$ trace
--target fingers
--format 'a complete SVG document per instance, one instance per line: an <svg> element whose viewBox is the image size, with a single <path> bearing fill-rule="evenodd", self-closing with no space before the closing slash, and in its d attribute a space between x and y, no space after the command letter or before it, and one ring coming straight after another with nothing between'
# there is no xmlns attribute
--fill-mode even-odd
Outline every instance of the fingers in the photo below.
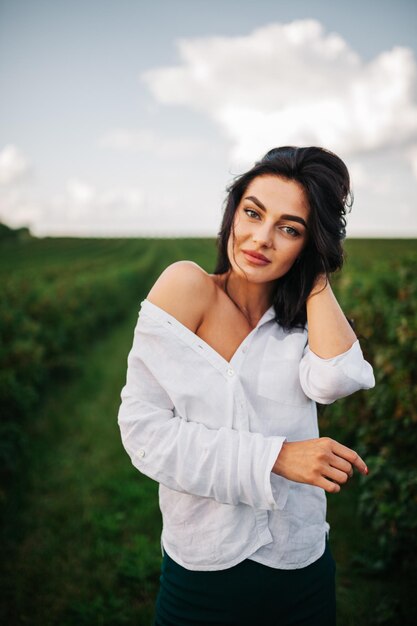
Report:
<svg viewBox="0 0 417 626"><path fill-rule="evenodd" d="M368 472L367 466L361 457L353 450L329 438L324 438L328 452L325 465L322 469L318 485L330 493L338 493L341 489L341 485L344 485L353 475L353 468L355 467L362 473L366 475Z"/></svg>
<svg viewBox="0 0 417 626"><path fill-rule="evenodd" d="M333 440L332 448L332 452L337 456L347 461L363 474L368 474L368 469L365 463L358 453L351 449Z"/></svg>
<svg viewBox="0 0 417 626"><path fill-rule="evenodd" d="M353 469L352 465L348 461L333 453L332 453L329 460L330 465L345 473L349 476L353 476Z"/></svg>
<svg viewBox="0 0 417 626"><path fill-rule="evenodd" d="M342 471L330 466L324 473L323 475L326 477L339 484L344 484L348 481L349 477L349 473Z"/></svg>
<svg viewBox="0 0 417 626"><path fill-rule="evenodd" d="M323 488L326 492L331 493L336 493L340 492L341 488L338 484L331 481L323 477L321 477L321 479L317 482L317 486Z"/></svg>
<svg viewBox="0 0 417 626"><path fill-rule="evenodd" d="M272 471L276 474L293 481L319 486L329 493L337 493L353 474L353 469L356 468L364 474L368 473L364 462L356 452L332 439L325 437L301 441L284 443L273 466Z"/></svg>

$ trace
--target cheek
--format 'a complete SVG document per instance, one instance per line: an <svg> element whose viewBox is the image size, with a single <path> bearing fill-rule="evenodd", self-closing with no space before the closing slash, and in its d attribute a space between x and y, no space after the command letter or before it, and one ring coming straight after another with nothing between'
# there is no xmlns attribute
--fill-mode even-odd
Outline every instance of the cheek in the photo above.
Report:
<svg viewBox="0 0 417 626"><path fill-rule="evenodd" d="M238 214L236 214L232 228L229 235L228 244L228 249L230 252L233 248L233 244L236 247L245 235L242 221L239 218ZM234 229L234 235L232 234Z"/></svg>
<svg viewBox="0 0 417 626"><path fill-rule="evenodd" d="M249 238L253 232L251 229L250 225L246 224L241 220L236 220L235 227L235 243L239 243Z"/></svg>
<svg viewBox="0 0 417 626"><path fill-rule="evenodd" d="M279 243L277 249L278 255L285 266L287 270L291 268L297 259L300 255L304 246L302 244L298 245L294 245L294 242L290 242L286 241L285 243L285 247L281 246L279 249Z"/></svg>

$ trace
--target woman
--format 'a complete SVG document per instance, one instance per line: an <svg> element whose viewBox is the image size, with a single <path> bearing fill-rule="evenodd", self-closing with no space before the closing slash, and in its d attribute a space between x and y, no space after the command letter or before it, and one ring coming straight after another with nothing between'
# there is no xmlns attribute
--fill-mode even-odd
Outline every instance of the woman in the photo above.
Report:
<svg viewBox="0 0 417 626"><path fill-rule="evenodd" d="M364 359L359 343L333 293L327 276L342 266L349 181L348 169L335 154L320 148L274 148L230 186L218 240L218 260L214 274L208 274L194 262L180 261L166 268L141 304L118 419L124 446L138 470L159 482L159 499L163 522L161 542L163 560L155 623L159 626L209 624L265 624L330 625L335 623L335 564L329 548L325 492L337 493L356 470L366 475L366 465L356 452L331 439L319 437L316 403L329 404L360 389L370 389L375 383L372 368Z"/></svg>

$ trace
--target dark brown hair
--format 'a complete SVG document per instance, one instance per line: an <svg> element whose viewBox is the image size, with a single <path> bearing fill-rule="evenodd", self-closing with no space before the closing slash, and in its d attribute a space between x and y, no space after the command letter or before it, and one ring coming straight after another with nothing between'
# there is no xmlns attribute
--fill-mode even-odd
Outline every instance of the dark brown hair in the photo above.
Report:
<svg viewBox="0 0 417 626"><path fill-rule="evenodd" d="M272 149L247 172L239 176L228 186L223 217L217 240L218 255L214 274L223 274L232 267L226 251L230 232L234 238L233 225L235 213L241 199L249 184L254 178L264 175L275 175L288 180L294 180L301 184L308 200L310 211L308 225L309 236L306 245L297 260L285 275L277 279L273 297L273 302L277 322L287 329L294 327L304 327L306 320L306 299L310 292L318 275L322 273L328 275L343 267L344 253L342 243L346 235L346 211L352 206L353 198L350 188L350 177L346 166L340 158L330 151L319 147L300 147L287 146Z"/></svg>

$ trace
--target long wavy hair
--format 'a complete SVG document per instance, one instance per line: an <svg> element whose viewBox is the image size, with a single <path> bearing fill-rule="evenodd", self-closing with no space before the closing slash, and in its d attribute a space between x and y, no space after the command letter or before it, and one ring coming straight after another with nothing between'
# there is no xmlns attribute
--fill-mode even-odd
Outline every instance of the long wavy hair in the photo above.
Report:
<svg viewBox="0 0 417 626"><path fill-rule="evenodd" d="M353 197L350 187L350 177L345 163L336 155L330 151L319 147L302 147L286 146L271 149L245 173L235 178L227 188L227 194L221 226L217 236L217 258L214 274L223 274L232 267L227 253L227 244L231 233L235 242L234 218L237 207L250 182L256 177L264 175L275 175L286 180L297 181L304 189L310 208L308 223L309 236L306 244L297 260L286 274L276 280L273 293L273 302L276 320L284 329L299 327L304 328L306 321L306 300L318 275L323 273L327 275L342 268L344 259L343 241L346 236L346 213L353 203Z"/></svg>

